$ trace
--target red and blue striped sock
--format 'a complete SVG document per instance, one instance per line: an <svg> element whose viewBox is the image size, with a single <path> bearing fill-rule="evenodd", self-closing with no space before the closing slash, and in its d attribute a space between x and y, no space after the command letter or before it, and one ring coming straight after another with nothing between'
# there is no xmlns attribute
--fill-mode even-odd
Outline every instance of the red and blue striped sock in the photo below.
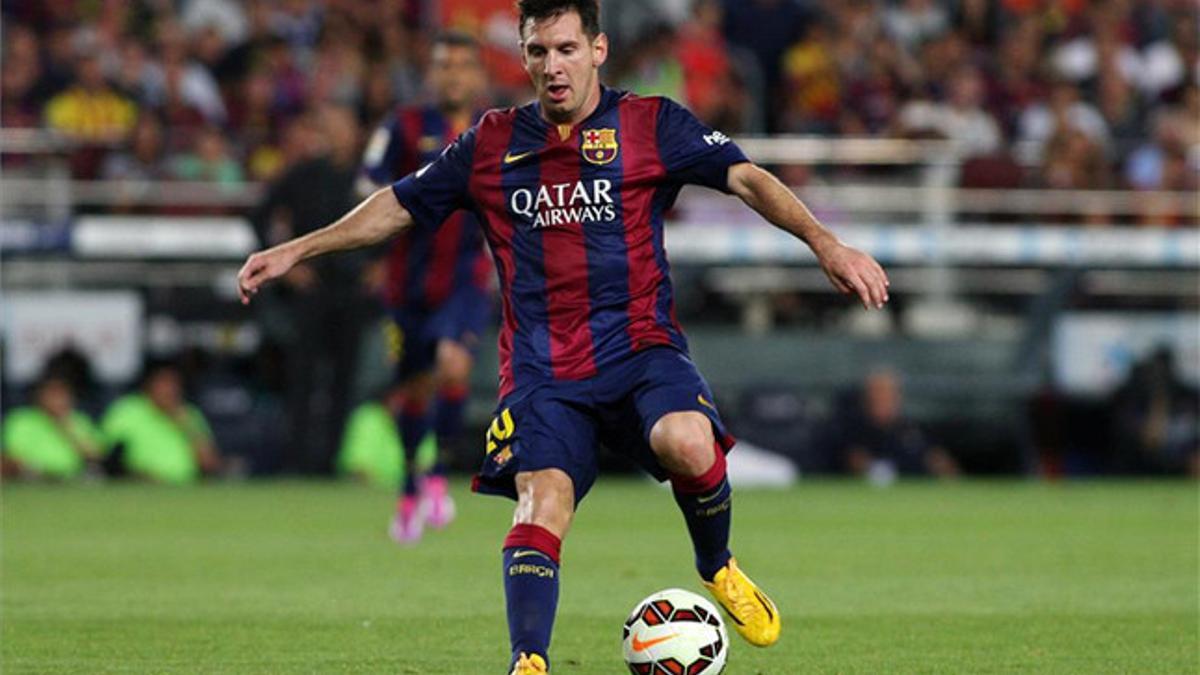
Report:
<svg viewBox="0 0 1200 675"><path fill-rule="evenodd" d="M511 529L505 540L503 550L505 591L512 658L511 664L515 664L520 654L537 654L548 660L548 650L557 606L559 587L559 559L561 540L547 529L532 524L518 524Z"/></svg>
<svg viewBox="0 0 1200 675"><path fill-rule="evenodd" d="M715 447L716 459L712 467L700 476L692 477L673 475L671 481L675 499L683 514L693 545L697 571L704 580L711 581L714 576L731 558L729 547L731 524L732 491L727 478L725 453L719 445Z"/></svg>

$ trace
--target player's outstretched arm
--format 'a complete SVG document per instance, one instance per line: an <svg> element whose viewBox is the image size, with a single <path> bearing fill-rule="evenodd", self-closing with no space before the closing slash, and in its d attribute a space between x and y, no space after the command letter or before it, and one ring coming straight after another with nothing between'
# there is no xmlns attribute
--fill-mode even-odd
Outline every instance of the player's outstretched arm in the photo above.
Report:
<svg viewBox="0 0 1200 675"><path fill-rule="evenodd" d="M822 268L833 285L842 293L857 295L865 308L881 308L888 299L888 278L881 266L869 255L844 244L817 220L795 194L770 173L750 162L743 162L729 167L728 182L730 190L771 223L803 240L814 252Z"/></svg>
<svg viewBox="0 0 1200 675"><path fill-rule="evenodd" d="M238 290L242 302L247 305L263 284L284 275L299 262L328 253L366 247L380 242L398 233L412 224L412 216L397 200L389 186L376 191L352 210L332 224L303 236L253 254L248 259L238 274Z"/></svg>

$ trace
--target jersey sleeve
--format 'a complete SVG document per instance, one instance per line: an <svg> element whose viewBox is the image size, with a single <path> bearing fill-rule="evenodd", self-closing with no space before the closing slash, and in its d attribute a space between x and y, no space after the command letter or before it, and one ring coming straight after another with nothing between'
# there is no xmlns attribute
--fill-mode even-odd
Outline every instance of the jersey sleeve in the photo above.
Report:
<svg viewBox="0 0 1200 675"><path fill-rule="evenodd" d="M470 208L469 186L475 146L476 127L466 132L444 150L435 161L393 184L392 189L398 201L413 217L417 225L424 227L438 227L454 210Z"/></svg>
<svg viewBox="0 0 1200 675"><path fill-rule="evenodd" d="M696 184L729 193L727 176L729 167L749 160L735 143L726 135L709 127L696 118L689 110L664 97L658 113L657 134L660 158L670 177L681 184Z"/></svg>
<svg viewBox="0 0 1200 675"><path fill-rule="evenodd" d="M397 177L393 175L398 157L402 150L404 138L397 115L391 115L388 120L377 128L369 140L363 156L362 174L378 187L393 182Z"/></svg>

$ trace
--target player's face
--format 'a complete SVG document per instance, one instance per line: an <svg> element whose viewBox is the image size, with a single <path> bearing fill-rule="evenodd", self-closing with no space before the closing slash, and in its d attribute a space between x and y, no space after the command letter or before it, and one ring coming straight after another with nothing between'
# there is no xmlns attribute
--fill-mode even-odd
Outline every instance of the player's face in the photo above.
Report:
<svg viewBox="0 0 1200 675"><path fill-rule="evenodd" d="M543 110L550 120L559 123L576 123L588 114L599 98L599 85L598 70L606 59L608 47L606 35L601 34L590 40L584 29L578 13L569 11L539 22L529 21L522 27L522 62L530 77Z"/></svg>
<svg viewBox="0 0 1200 675"><path fill-rule="evenodd" d="M484 79L478 51L472 47L438 44L432 50L428 79L434 95L440 107L454 109L462 109L472 106L479 96L484 84Z"/></svg>

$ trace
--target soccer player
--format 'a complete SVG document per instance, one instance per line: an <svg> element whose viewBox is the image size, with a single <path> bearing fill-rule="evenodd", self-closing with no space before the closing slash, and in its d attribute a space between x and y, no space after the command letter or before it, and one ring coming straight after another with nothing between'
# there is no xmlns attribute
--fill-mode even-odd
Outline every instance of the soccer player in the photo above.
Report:
<svg viewBox="0 0 1200 675"><path fill-rule="evenodd" d="M522 59L538 98L524 107L490 112L429 166L375 194L326 229L250 256L239 275L240 294L246 303L266 283L311 256L368 245L410 227L433 227L458 207L478 212L496 262L502 296L500 400L489 434L486 459L473 485L477 491L504 494L517 500L514 521L502 548L513 674L548 673L548 650L559 590L560 548L576 509L595 479L597 442L630 456L657 478L670 481L693 544L696 567L705 586L729 614L734 628L750 643L764 647L778 640L781 616L772 601L743 573L729 550L731 499L724 456L732 444L705 383L688 357L686 341L674 317L672 291L663 244L663 215L686 182L734 193L767 220L807 243L836 289L857 295L866 307L882 307L887 298L887 276L873 258L838 241L780 181L750 162L726 136L707 128L677 103L658 97L641 98L601 86L597 72L608 56L607 38L599 32L597 0L519 0Z"/></svg>
<svg viewBox="0 0 1200 675"><path fill-rule="evenodd" d="M384 300L391 317L390 340L399 351L395 377L403 397L397 421L406 456L406 469L389 534L396 542L410 544L420 540L425 523L438 528L446 526L454 516L454 507L440 463L435 463L428 475L418 476L417 449L432 426L440 450L449 446L460 434L475 346L492 310L487 278L491 273L478 223L472 213L460 210L450 215L439 227L411 228L396 239L388 254ZM434 40L427 79L433 102L427 105L399 106L371 138L364 159L364 196L434 161L441 151L479 118L475 108L485 87L479 45L469 35L445 32Z"/></svg>

